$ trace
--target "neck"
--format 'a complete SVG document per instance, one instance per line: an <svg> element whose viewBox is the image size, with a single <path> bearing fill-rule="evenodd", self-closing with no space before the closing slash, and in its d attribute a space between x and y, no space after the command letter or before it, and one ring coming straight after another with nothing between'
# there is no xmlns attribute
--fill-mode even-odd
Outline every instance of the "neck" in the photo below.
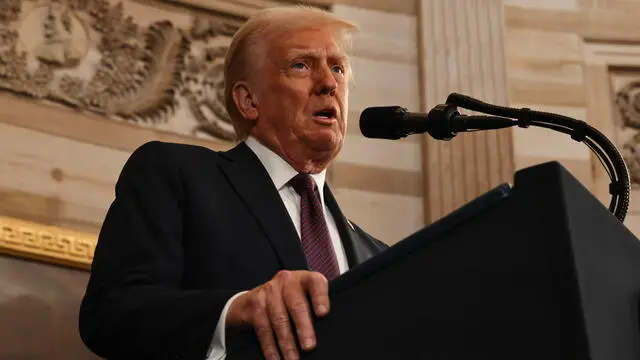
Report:
<svg viewBox="0 0 640 360"><path fill-rule="evenodd" d="M330 164L334 157L333 155L334 151L314 151L298 141L289 146L285 146L276 138L267 140L256 136L253 137L267 148L268 148L287 162L299 173L317 174L325 170Z"/></svg>

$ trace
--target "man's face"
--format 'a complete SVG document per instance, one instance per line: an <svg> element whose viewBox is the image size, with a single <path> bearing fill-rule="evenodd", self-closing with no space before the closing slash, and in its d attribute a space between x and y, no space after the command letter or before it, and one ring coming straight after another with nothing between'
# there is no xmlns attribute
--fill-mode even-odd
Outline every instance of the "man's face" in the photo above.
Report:
<svg viewBox="0 0 640 360"><path fill-rule="evenodd" d="M334 34L326 29L308 29L289 32L286 37L271 38L266 41L266 55L259 72L255 74L256 82L255 96L257 113L256 125L250 133L260 139L294 166L298 171L311 172L318 172L325 168L341 149L345 134L348 108L348 60L345 54L335 42Z"/></svg>

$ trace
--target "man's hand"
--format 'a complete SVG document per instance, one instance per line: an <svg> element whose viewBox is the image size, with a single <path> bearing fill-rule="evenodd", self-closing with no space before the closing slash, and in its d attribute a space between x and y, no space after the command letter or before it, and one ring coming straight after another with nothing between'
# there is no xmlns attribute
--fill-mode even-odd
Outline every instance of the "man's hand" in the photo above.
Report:
<svg viewBox="0 0 640 360"><path fill-rule="evenodd" d="M316 344L315 334L312 322L311 306L316 316L326 316L329 311L328 282L326 278L318 272L303 271L288 271L282 270L268 282L257 287L235 299L231 305L227 314L226 323L228 327L252 326L261 344L262 351L266 359L280 359L278 347L286 360L299 359L296 343L296 338L293 334L290 322L291 317L302 349L307 350L313 349ZM311 299L310 305L307 299L307 294Z"/></svg>

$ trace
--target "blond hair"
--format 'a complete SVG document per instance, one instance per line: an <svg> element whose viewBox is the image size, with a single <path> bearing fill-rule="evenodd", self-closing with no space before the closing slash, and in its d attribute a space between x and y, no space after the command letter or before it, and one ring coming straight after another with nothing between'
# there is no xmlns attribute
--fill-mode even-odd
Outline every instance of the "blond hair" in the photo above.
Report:
<svg viewBox="0 0 640 360"><path fill-rule="evenodd" d="M245 80L249 77L248 73L251 67L260 65L256 62L263 58L260 53L266 45L267 38L273 34L284 30L288 31L313 28L327 28L335 31L337 44L345 50L349 45L350 35L358 29L356 25L329 12L320 9L307 6L293 6L289 7L275 7L262 10L251 17L246 22L235 34L230 45L225 58L224 73L225 87L224 92L226 109L230 117L236 133L236 140L245 140L251 127L238 109L234 101L232 91L237 82Z"/></svg>

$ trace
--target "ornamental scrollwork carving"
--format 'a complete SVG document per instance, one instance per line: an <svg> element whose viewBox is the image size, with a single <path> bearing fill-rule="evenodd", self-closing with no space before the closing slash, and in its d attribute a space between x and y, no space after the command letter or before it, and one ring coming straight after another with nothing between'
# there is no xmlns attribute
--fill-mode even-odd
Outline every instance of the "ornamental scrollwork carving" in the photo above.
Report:
<svg viewBox="0 0 640 360"><path fill-rule="evenodd" d="M632 81L627 84L618 91L616 95L616 104L620 113L624 126L636 129L640 129L640 81Z"/></svg>
<svg viewBox="0 0 640 360"><path fill-rule="evenodd" d="M21 0L4 0L0 6L0 23L8 23L17 20L21 9Z"/></svg>
<svg viewBox="0 0 640 360"><path fill-rule="evenodd" d="M628 128L636 130L640 130L640 81L632 81L621 88L616 94L616 105L621 117L623 128ZM622 153L629 170L631 180L634 185L640 185L640 132L633 136L622 145Z"/></svg>
<svg viewBox="0 0 640 360"><path fill-rule="evenodd" d="M233 140L235 135L232 124L224 105L224 59L231 38L238 28L238 24L218 18L194 17L190 32L192 43L200 45L189 54L186 60L186 69L183 74L183 85L181 93L197 123L193 131L194 135L201 133L226 140Z"/></svg>
<svg viewBox="0 0 640 360"><path fill-rule="evenodd" d="M624 143L622 147L622 154L626 164L628 168L631 179L632 184L636 185L640 183L640 133L634 135L631 139Z"/></svg>
<svg viewBox="0 0 640 360"><path fill-rule="evenodd" d="M227 50L226 46L205 47L200 55L190 55L187 61L187 69L184 74L182 94L186 100L189 107L198 124L193 130L194 134L200 132L227 140L234 140L234 130L224 106L224 82L223 77L224 57Z"/></svg>
<svg viewBox="0 0 640 360"><path fill-rule="evenodd" d="M224 106L223 62L231 38L241 24L237 17L211 16L192 16L190 23L178 26L162 15L143 24L127 13L126 3L104 0L2 0L0 7L0 89L41 101L52 102L120 121L125 121L192 136L234 140L234 130Z"/></svg>

